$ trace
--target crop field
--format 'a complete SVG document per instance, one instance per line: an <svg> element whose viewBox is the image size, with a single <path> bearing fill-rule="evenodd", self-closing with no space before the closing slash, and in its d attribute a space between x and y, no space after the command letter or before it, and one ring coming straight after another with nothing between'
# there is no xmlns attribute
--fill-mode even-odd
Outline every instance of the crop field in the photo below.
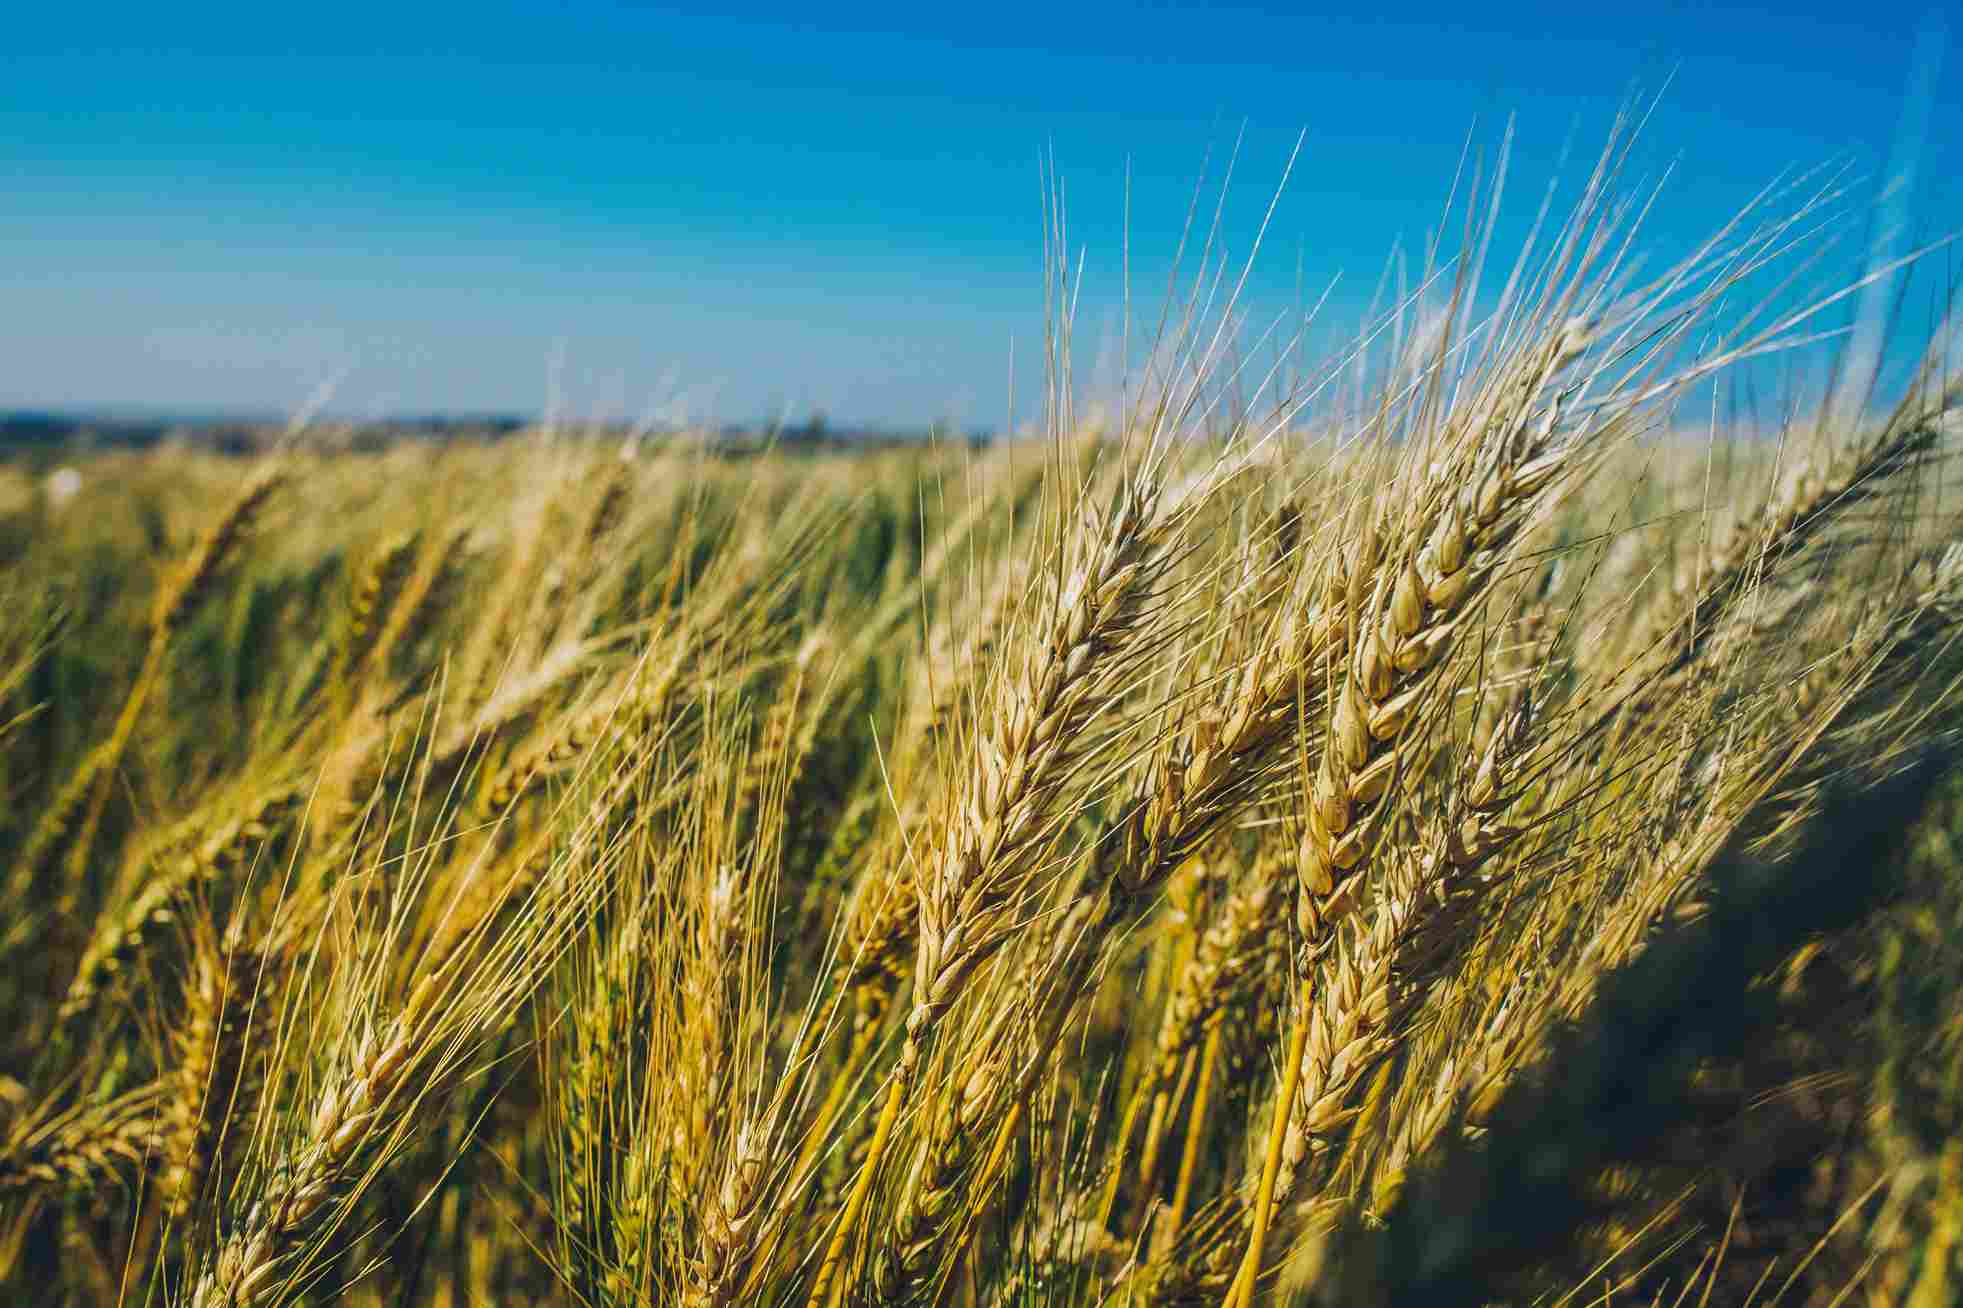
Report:
<svg viewBox="0 0 1963 1308"><path fill-rule="evenodd" d="M1436 330L1377 331L1337 385L1276 385L1234 340L1230 270L1177 297L1120 407L1078 413L1068 383L1068 261L1057 260L1044 431L991 444L731 455L685 433L607 440L569 428L327 455L300 430L254 459L163 449L3 470L0 558L0 1299L16 1304L720 1306L1950 1304L1963 1294L1963 824L1963 515L1949 483L1959 424L1948 332L1890 346L1925 361L1891 387L1858 386L1859 348L1819 399L1751 424L1698 397L1729 366L1812 333L1805 305L1733 329L1727 297L1799 246L1811 214L1744 214L1678 267L1637 271L1606 182L1482 290L1467 261L1435 263Z"/></svg>

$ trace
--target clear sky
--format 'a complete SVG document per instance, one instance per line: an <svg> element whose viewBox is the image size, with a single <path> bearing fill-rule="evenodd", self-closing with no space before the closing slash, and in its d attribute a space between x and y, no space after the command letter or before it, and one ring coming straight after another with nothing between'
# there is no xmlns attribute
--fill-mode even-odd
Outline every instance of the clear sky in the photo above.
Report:
<svg viewBox="0 0 1963 1308"><path fill-rule="evenodd" d="M1780 169L1843 159L1878 180L1896 156L1916 67L1930 68L1908 235L1963 229L1963 36L1921 0L1843 0L1775 14L1762 5L1275 5L925 4L704 7L592 3L120 4L19 5L8 17L0 84L0 407L290 410L330 378L341 413L542 409L553 383L568 413L635 418L651 408L736 419L822 408L838 420L1000 426L1009 412L1011 341L1019 353L1018 408L1026 415L1043 314L1041 154L1052 149L1067 188L1071 243L1086 249L1092 306L1116 295L1128 166L1135 275L1154 296L1211 146L1214 171L1245 125L1227 232L1246 241L1300 131L1308 133L1252 289L1271 303L1342 276L1324 319L1349 325L1367 304L1394 242L1419 243L1438 219L1467 134L1490 155L1510 114L1518 122L1510 196L1528 216L1557 168L1577 182L1630 93L1663 93L1638 148L1639 177L1676 168L1647 230L1666 254L1707 231ZM1080 316L1090 338L1111 320L1101 308Z"/></svg>

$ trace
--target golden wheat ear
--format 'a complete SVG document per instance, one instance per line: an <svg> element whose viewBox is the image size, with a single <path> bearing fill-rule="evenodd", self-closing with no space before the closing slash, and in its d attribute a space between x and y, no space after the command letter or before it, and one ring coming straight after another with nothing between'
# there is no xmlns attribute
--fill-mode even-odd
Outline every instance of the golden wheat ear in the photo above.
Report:
<svg viewBox="0 0 1963 1308"><path fill-rule="evenodd" d="M71 883L84 881L113 778L121 764L145 707L163 675L165 655L172 639L204 599L218 575L234 557L270 499L290 478L285 468L275 464L254 476L198 541L182 563L166 577L150 612L146 654L108 738L90 750L33 832L25 850L12 869L5 892L10 903L35 904L46 895L46 883L64 865ZM15 942L10 938L0 944L10 948Z"/></svg>
<svg viewBox="0 0 1963 1308"><path fill-rule="evenodd" d="M1337 1301L1469 1306L1488 1302L1595 1214L1590 1187L1609 1166L1647 1161L1663 1136L1698 1112L1691 1082L1706 1061L1745 1050L1774 1016L1753 984L1809 939L1856 925L1888 899L1899 852L1912 836L1933 792L1951 774L1952 755L1932 750L1873 789L1837 788L1804 842L1777 863L1760 863L1734 845L1708 869L1709 907L1701 918L1652 943L1637 959L1605 977L1591 1009L1553 1041L1542 1074L1516 1082L1486 1116L1478 1140L1456 1137L1417 1164L1379 1230L1351 1227L1338 1242L1339 1267L1330 1274Z"/></svg>
<svg viewBox="0 0 1963 1308"><path fill-rule="evenodd" d="M33 1192L86 1194L102 1186L116 1185L134 1186L155 1156L160 1136L158 1116L164 1089L152 1084L98 1103L85 1100L62 1108L52 1103L24 1113L11 1123L0 1146L0 1196Z"/></svg>

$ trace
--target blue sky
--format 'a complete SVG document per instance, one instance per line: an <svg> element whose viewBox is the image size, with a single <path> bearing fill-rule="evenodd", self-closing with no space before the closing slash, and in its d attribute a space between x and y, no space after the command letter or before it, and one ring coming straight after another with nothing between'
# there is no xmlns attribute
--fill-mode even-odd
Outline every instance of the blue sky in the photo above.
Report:
<svg viewBox="0 0 1963 1308"><path fill-rule="evenodd" d="M1675 166L1647 232L1666 257L1710 229L1781 168L1845 159L1872 179L1889 171L1916 67L1939 69L1925 102L1907 236L1963 229L1963 57L1926 4L1886 1L1772 13L1757 7L1539 5L1318 9L1208 5L750 6L742 12L616 4L350 3L330 7L34 5L9 18L0 103L0 407L291 409L330 379L337 411L540 410L553 390L568 413L635 418L651 409L739 419L822 408L841 421L1002 423L1009 414L1012 341L1020 414L1030 413L1043 313L1041 154L1053 150L1089 278L1080 358L1114 325L1129 167L1134 274L1141 298L1156 297L1195 184L1244 131L1226 231L1243 250L1299 131L1308 136L1250 289L1255 305L1283 306L1341 276L1322 321L1346 329L1365 310L1393 243L1419 244L1437 223L1466 134L1490 157L1510 114L1517 120L1509 197L1522 222L1557 169L1576 182L1630 94L1663 92L1632 163L1632 181Z"/></svg>

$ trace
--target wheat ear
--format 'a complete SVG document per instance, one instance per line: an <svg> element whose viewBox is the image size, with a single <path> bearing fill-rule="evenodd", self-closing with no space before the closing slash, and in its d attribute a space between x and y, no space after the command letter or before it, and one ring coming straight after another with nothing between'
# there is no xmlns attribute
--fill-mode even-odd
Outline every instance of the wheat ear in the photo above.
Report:
<svg viewBox="0 0 1963 1308"><path fill-rule="evenodd" d="M1134 662L1127 651L1166 561L1166 524L1160 519L1158 487L1141 476L1127 481L1108 520L1087 517L1078 536L1081 558L1052 596L1048 627L1033 641L1010 691L977 738L978 761L960 783L959 799L920 882L920 918L913 1001L898 1062L888 1084L872 1140L814 1281L808 1308L821 1308L871 1191L873 1179L937 1025L967 979L1016 929L1017 910L1059 821L1055 805L1062 788L1086 756L1083 735Z"/></svg>
<svg viewBox="0 0 1963 1308"><path fill-rule="evenodd" d="M164 657L171 640L202 601L264 507L288 477L284 469L275 465L254 478L201 538L189 556L165 582L152 609L146 654L108 739L92 751L31 836L6 894L12 903L35 902L42 881L65 855L72 883L82 880L109 791L109 778L119 766L143 710L162 673Z"/></svg>
<svg viewBox="0 0 1963 1308"><path fill-rule="evenodd" d="M1532 1252L1591 1210L1585 1188L1608 1164L1641 1157L1657 1134L1695 1113L1690 1077L1713 1056L1741 1049L1769 1017L1746 993L1752 981L1809 935L1848 926L1870 911L1888 882L1886 875L1848 875L1849 866L1884 873L1888 851L1907 838L1945 764L1932 756L1868 795L1838 794L1807 845L1776 867L1759 866L1732 847L1709 869L1717 897L1709 915L1655 943L1636 960L1609 975L1581 1026L1560 1036L1553 1052L1558 1075L1517 1084L1501 1099L1480 1142L1459 1144L1429 1162L1387 1215L1383 1229L1347 1241L1337 1289L1342 1302L1439 1305L1487 1303ZM1630 1067L1644 1067L1644 1094L1629 1093Z"/></svg>
<svg viewBox="0 0 1963 1308"><path fill-rule="evenodd" d="M142 1171L154 1156L159 1136L157 1114L164 1090L155 1082L100 1104L84 1103L66 1109L30 1112L12 1124L0 1146L0 1195L45 1188L81 1193Z"/></svg>
<svg viewBox="0 0 1963 1308"><path fill-rule="evenodd" d="M160 858L141 861L136 892L123 908L106 916L86 947L59 1011L62 1020L70 1020L90 1008L104 986L128 969L154 933L174 921L181 900L231 873L282 832L297 814L307 796L306 783L298 779L272 788L207 831L198 818L187 849L167 841ZM231 808L234 802L228 795L225 807Z"/></svg>
<svg viewBox="0 0 1963 1308"><path fill-rule="evenodd" d="M263 992L265 959L233 938L221 941L201 922L185 992L185 1014L172 1036L174 1096L165 1115L163 1198L174 1221L191 1217L232 1124L250 1115L254 1032L264 1026L270 1001Z"/></svg>
<svg viewBox="0 0 1963 1308"><path fill-rule="evenodd" d="M1587 328L1575 321L1552 331L1514 361L1447 431L1449 456L1425 478L1417 513L1403 525L1395 551L1384 552L1385 533L1373 528L1362 538L1346 572L1331 577L1331 624L1343 621L1345 658L1332 697L1332 711L1305 806L1296 922L1307 949L1315 948L1347 907L1374 844L1401 766L1409 764L1399 747L1433 709L1439 677L1463 617L1473 608L1542 491L1566 469L1569 450L1557 445L1560 399L1542 397L1587 345ZM1293 1023L1282 1089L1254 1202L1248 1252L1229 1308L1246 1308L1252 1299L1314 1014L1305 1007Z"/></svg>

